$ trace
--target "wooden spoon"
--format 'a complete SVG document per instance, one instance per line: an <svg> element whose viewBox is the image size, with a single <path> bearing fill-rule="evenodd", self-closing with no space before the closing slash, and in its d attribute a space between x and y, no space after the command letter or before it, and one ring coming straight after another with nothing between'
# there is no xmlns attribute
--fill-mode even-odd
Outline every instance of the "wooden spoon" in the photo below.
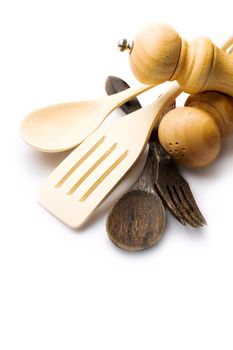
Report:
<svg viewBox="0 0 233 350"><path fill-rule="evenodd" d="M145 85L141 84L136 88L132 88L118 93L112 96L105 96L105 97L95 101L84 101L60 104L51 106L37 110L28 115L23 121L21 125L21 136L26 143L38 150L45 152L59 152L74 148L79 144L98 127L113 110L133 97L138 95L147 90L151 89L155 85Z"/></svg>
<svg viewBox="0 0 233 350"><path fill-rule="evenodd" d="M106 226L108 235L112 242L123 249L131 251L136 251L148 248L156 244L162 236L164 232L166 221L166 215L164 206L159 196L154 188L154 179L156 172L157 161L156 161L152 150L149 148L148 155L144 169L138 180L120 199L112 208L108 215Z"/></svg>
<svg viewBox="0 0 233 350"><path fill-rule="evenodd" d="M161 238L164 232L166 221L166 215L164 205L154 187L155 177L157 173L157 160L154 155L153 149L154 145L154 141L149 143L149 149L147 159L143 170L139 178L136 182L118 201L109 212L106 225L108 235L112 242L121 248L130 251L136 251L148 248L156 244ZM109 95L114 94L121 90L130 88L122 79L110 76L106 81L105 88ZM131 113L141 108L139 101L136 98L121 106L121 109L127 114ZM173 102L162 115L166 114L170 110L176 106ZM156 137L152 134L150 140Z"/></svg>

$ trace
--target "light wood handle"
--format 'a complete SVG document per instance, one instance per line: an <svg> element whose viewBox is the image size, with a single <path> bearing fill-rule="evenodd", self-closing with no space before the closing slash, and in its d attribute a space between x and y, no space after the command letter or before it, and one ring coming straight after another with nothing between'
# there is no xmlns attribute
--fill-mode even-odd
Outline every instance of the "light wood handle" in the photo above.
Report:
<svg viewBox="0 0 233 350"><path fill-rule="evenodd" d="M204 38L198 39L188 42L181 38L174 28L163 24L155 24L146 28L140 32L134 41L133 47L130 56L130 64L135 77L140 81L146 84L158 84L170 80L177 80L184 91L188 93L193 94L203 91L212 90L223 92L233 96L233 56L225 52L214 45L211 40Z"/></svg>

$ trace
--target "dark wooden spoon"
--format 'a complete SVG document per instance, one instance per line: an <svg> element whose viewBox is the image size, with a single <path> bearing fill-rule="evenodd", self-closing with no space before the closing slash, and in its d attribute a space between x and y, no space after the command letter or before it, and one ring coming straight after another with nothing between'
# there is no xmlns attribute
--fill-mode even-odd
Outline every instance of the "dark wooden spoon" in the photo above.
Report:
<svg viewBox="0 0 233 350"><path fill-rule="evenodd" d="M138 180L118 201L111 210L108 215L106 227L109 238L118 246L126 250L136 251L148 248L152 246L158 242L162 236L166 225L166 217L164 205L154 188L155 177L156 175L157 160L152 151L152 143L149 143L149 149L147 159L143 170ZM116 77L108 77L105 87L108 94L113 94L129 87L127 83ZM142 107L139 101L135 99L128 104L124 104L124 113L130 113ZM164 114L176 106L173 104L164 112Z"/></svg>
<svg viewBox="0 0 233 350"><path fill-rule="evenodd" d="M156 162L151 150L149 149L145 166L142 173L137 181L120 199L109 212L106 225L107 232L110 239L118 246L123 249L135 251L144 249L150 247L158 242L162 236L165 228L166 220L165 209L162 201L157 193L154 189L154 183L153 178L156 173Z"/></svg>

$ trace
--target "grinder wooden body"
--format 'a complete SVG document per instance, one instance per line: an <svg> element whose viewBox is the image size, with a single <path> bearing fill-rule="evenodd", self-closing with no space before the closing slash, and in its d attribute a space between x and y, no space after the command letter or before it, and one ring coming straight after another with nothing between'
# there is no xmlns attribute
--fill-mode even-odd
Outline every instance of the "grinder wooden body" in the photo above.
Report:
<svg viewBox="0 0 233 350"><path fill-rule="evenodd" d="M155 24L149 26L139 33L135 39L129 57L132 70L136 78L140 81L146 84L159 84L171 80L177 80L180 85L185 92L192 94L204 91L213 90L223 92L233 96L233 56L215 46L212 41L206 38L201 38L188 42L181 38L177 32L172 27L162 24Z"/></svg>

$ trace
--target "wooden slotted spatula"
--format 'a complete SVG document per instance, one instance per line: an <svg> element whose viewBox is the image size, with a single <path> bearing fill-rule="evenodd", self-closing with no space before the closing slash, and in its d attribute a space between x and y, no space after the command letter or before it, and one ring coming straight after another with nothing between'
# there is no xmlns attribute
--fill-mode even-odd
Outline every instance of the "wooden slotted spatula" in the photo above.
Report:
<svg viewBox="0 0 233 350"><path fill-rule="evenodd" d="M166 93L161 96L153 103L142 109L132 113L127 116L115 121L109 125L102 126L91 135L68 156L53 172L45 182L38 193L38 200L41 205L70 227L75 228L79 227L102 201L128 171L142 153L148 141L151 132L161 113L182 91L179 85L176 82Z"/></svg>

